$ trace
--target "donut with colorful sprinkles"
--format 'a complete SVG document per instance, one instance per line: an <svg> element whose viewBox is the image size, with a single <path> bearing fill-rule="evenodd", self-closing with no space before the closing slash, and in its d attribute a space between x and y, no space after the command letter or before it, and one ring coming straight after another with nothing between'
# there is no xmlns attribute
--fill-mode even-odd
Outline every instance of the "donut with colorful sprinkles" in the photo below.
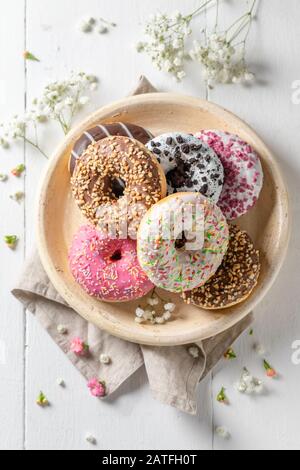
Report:
<svg viewBox="0 0 300 470"><path fill-rule="evenodd" d="M236 135L230 133L217 130L204 130L194 135L204 143L210 146L218 156L224 166L225 174L225 180L223 188L218 204L228 220L234 220L245 214L256 204L263 185L263 171L259 156L251 146Z"/></svg>
<svg viewBox="0 0 300 470"><path fill-rule="evenodd" d="M171 132L159 136L154 138L147 143L147 148L153 152L162 166L166 175L168 186L168 194L183 192L198 192L207 197L211 198L214 202L218 201L223 187L224 177L224 169L217 155L207 144L199 142L197 138L190 134Z"/></svg>
<svg viewBox="0 0 300 470"><path fill-rule="evenodd" d="M221 265L215 274L206 284L191 291L184 293L182 297L186 303L195 305L204 309L222 309L231 307L240 303L247 299L257 284L260 272L260 258L258 250L256 250L249 235L238 227L234 225L230 225L230 238L228 250Z"/></svg>
<svg viewBox="0 0 300 470"><path fill-rule="evenodd" d="M129 239L120 240L107 238L105 234L97 230L89 224L81 227L74 237L69 253L69 262L71 271L74 278L88 294L106 302L122 302L131 301L142 297L148 293L154 286L141 268L137 258L136 241Z"/></svg>
<svg viewBox="0 0 300 470"><path fill-rule="evenodd" d="M229 235L227 222L219 207L210 200L199 193L184 192L171 195L151 207L142 220L138 233L138 257L141 267L149 278L156 286L171 292L180 293L187 291L204 284L217 270L221 263L227 250Z"/></svg>

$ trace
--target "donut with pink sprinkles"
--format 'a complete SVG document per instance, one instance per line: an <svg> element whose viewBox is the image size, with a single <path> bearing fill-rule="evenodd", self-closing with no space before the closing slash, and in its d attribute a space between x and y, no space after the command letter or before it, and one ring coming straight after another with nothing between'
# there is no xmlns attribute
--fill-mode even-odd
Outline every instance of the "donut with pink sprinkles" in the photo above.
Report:
<svg viewBox="0 0 300 470"><path fill-rule="evenodd" d="M256 204L263 185L263 172L259 156L251 146L236 135L230 133L217 130L203 130L195 134L199 139L209 145L216 153L224 166L225 174L225 180L223 188L218 204L228 221L229 220L234 220L244 215Z"/></svg>
<svg viewBox="0 0 300 470"><path fill-rule="evenodd" d="M152 290L154 286L140 267L137 257L136 241L129 239L110 239L104 234L98 231L93 226L85 225L80 228L73 240L69 255L69 262L71 271L74 278L81 287L90 295L107 302L122 302L131 301L143 297Z"/></svg>

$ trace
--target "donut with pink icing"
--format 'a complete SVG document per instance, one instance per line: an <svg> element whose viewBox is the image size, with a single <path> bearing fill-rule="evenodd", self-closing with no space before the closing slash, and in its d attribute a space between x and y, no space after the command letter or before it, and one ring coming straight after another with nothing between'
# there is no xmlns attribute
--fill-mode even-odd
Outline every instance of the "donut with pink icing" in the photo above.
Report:
<svg viewBox="0 0 300 470"><path fill-rule="evenodd" d="M80 286L90 295L107 302L122 302L131 301L142 297L148 293L154 286L140 267L137 256L136 241L129 239L109 239L105 235L89 225L85 225L80 228L73 240L69 254L69 262L71 271L73 276Z"/></svg>
<svg viewBox="0 0 300 470"><path fill-rule="evenodd" d="M233 220L245 214L256 204L263 185L263 172L259 156L251 146L236 135L230 133L217 130L203 130L195 135L203 142L209 145L216 153L224 166L225 174L225 180L223 188L218 204L228 221Z"/></svg>

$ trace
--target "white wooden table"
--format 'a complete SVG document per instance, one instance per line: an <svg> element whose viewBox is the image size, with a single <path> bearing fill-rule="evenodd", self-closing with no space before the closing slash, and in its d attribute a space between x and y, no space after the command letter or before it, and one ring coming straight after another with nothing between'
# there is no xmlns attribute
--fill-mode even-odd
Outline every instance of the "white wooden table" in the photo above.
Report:
<svg viewBox="0 0 300 470"><path fill-rule="evenodd" d="M12 252L0 242L0 449L90 449L84 438L87 431L97 436L99 449L300 449L299 419L300 367L291 363L292 343L300 337L300 291L299 287L300 225L300 201L299 188L300 166L300 107L292 103L292 81L299 79L300 7L298 0L261 0L259 20L253 28L249 58L260 80L252 87L222 86L209 91L201 80L197 66L190 66L188 78L181 84L172 83L169 78L153 69L147 57L136 53L132 45L141 38L141 23L157 9L171 11L177 8L189 13L200 4L200 0L63 0L2 0L0 19L0 120L22 111L26 102L30 102L46 82L57 77L64 77L73 69L94 73L100 77L101 85L91 109L125 96L142 72L161 90L178 91L209 99L233 111L253 126L277 155L288 183L293 209L294 230L287 261L274 287L257 311L253 339L247 333L234 346L239 358L235 361L223 363L199 386L199 415L193 418L152 400L144 371L139 373L122 388L115 399L101 404L87 394L85 381L63 355L31 315L26 314L10 294L24 261L34 244L35 206L37 186L46 160L28 147L18 146L7 152L0 150L0 172L7 172L18 163L25 162L27 170L25 179L13 179L0 186L0 238L11 232L21 237L17 252ZM233 386L245 364L255 375L263 376L261 360L253 349L253 340L262 343L269 352L269 357L282 376L276 381L267 381L267 394L255 398L238 395ZM102 16L119 24L109 35L83 35L77 31L76 24L84 16ZM229 1L222 16L226 22L238 16L241 0ZM46 392L53 405L43 411L35 405L35 399L40 389ZM52 130L42 144L50 152L62 136L57 128ZM232 406L225 407L216 402L215 397L221 386L226 386ZM21 53L26 48L41 58L41 63L28 63L25 69ZM213 432L216 425L226 425L232 436L229 441L220 440ZM9 194L23 187L26 193L25 204L18 205L9 199ZM65 390L56 385L56 377L63 377L67 385ZM205 20L212 21L212 15L209 11ZM204 16L198 22L203 24Z"/></svg>

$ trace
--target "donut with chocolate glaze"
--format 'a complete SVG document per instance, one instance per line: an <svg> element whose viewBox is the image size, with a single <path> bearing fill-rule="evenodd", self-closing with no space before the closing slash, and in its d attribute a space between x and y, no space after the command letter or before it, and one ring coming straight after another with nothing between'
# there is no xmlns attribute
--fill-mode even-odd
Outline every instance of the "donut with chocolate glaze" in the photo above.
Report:
<svg viewBox="0 0 300 470"><path fill-rule="evenodd" d="M156 203L166 195L166 181L164 173L155 156L140 142L123 136L111 136L89 145L77 163L71 181L71 185L74 198L85 217L95 226L112 238L135 238L140 221L143 216L152 205Z"/></svg>
<svg viewBox="0 0 300 470"><path fill-rule="evenodd" d="M84 132L76 142L71 153L69 164L69 171L71 175L73 175L77 160L78 160L90 144L110 136L123 136L135 139L145 144L154 137L149 131L137 125L130 123L114 122L112 123L106 123L100 124Z"/></svg>
<svg viewBox="0 0 300 470"><path fill-rule="evenodd" d="M202 286L183 293L182 297L185 302L208 310L229 308L242 302L247 299L257 284L260 272L260 258L259 251L255 249L252 241L249 235L238 227L234 225L229 225L229 244L227 252L222 263L214 275L210 278L208 282Z"/></svg>

